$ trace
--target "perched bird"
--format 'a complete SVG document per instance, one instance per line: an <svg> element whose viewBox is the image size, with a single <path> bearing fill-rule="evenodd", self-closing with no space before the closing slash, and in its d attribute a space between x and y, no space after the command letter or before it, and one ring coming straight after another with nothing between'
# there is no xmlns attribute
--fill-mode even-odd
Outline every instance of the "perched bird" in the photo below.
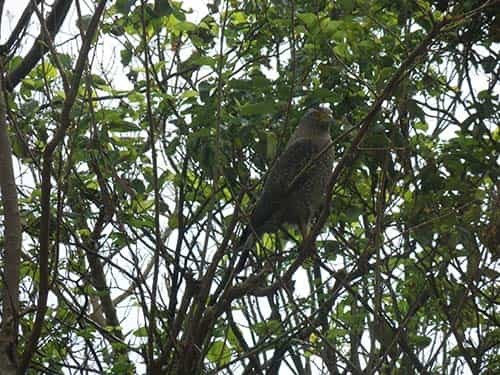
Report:
<svg viewBox="0 0 500 375"><path fill-rule="evenodd" d="M244 244L251 234L258 236L266 232L274 232L283 224L290 224L297 225L302 235L307 236L311 222L324 200L325 190L333 165L334 151L331 146L330 127L332 120L330 111L324 108L311 108L305 113L288 142L285 149L271 168L268 174L259 198L251 215L249 224L245 229L240 239L240 244Z"/></svg>

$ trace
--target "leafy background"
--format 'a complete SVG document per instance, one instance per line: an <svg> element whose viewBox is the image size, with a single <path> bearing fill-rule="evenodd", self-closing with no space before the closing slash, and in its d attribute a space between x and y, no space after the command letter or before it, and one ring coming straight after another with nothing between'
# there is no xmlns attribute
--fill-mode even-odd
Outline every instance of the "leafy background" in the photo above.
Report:
<svg viewBox="0 0 500 375"><path fill-rule="evenodd" d="M498 83L499 1L353 0L328 1L272 0L197 2L194 14L183 2L118 0L111 2L69 1L64 31L44 40L48 50L24 76L15 75L26 64L33 35L51 33L38 22L53 9L42 2L12 44L2 39L2 70L5 88L4 119L12 148L22 241L12 254L19 259L18 322L8 320L7 292L3 294L2 336L14 329L20 362L31 373L147 373L386 374L494 374L500 372L499 248ZM239 254L237 243L267 170L283 147L305 109L321 103L332 108L335 123L331 130L337 160L328 213L315 241L316 257L304 256L307 244L292 227L260 239L250 264L238 275L231 274ZM2 262L3 278L16 263ZM3 202L4 231L10 218ZM5 254L9 251L5 235L0 241Z"/></svg>

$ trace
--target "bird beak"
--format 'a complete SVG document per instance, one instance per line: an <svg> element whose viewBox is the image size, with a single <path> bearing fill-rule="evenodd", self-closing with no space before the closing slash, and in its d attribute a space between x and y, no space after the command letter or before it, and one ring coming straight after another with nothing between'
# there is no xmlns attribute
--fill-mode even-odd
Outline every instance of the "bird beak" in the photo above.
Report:
<svg viewBox="0 0 500 375"><path fill-rule="evenodd" d="M318 120L322 122L327 122L331 121L332 118L330 113L327 111L318 111L317 116Z"/></svg>

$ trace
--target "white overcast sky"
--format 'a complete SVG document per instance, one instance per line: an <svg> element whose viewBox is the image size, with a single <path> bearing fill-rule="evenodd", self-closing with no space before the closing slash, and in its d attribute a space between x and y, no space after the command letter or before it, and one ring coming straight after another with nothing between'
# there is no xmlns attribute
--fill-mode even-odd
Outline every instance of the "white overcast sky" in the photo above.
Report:
<svg viewBox="0 0 500 375"><path fill-rule="evenodd" d="M105 48L96 48L97 60L107 66L106 70L114 79L113 85L115 89L122 90L128 90L132 88L128 79L124 76L123 67L119 64L120 58L120 51L123 47L113 38L105 37L101 39L101 46L105 46ZM30 0L6 0L1 20L1 25L0 44L5 43ZM73 42L64 44L63 52L68 52L74 56L78 54L79 44L72 39L78 32L75 21L77 17L75 6L73 6L65 20L56 38L56 45L69 41ZM192 22L197 23L208 13L207 4L207 0L182 0L182 9L187 11L187 19ZM39 34L39 26L36 15L33 15L27 33L22 42L21 50L15 53L19 55L24 55L32 45L34 38ZM81 0L82 14L87 15L92 14L95 6L95 0ZM191 48L187 48L181 52L181 58L187 57L191 52ZM53 0L46 1L47 3L52 4Z"/></svg>
<svg viewBox="0 0 500 375"><path fill-rule="evenodd" d="M0 43L5 42L20 16L30 0L6 0L2 17L1 33L0 38ZM182 8L185 10L190 10L193 12L187 15L188 19L193 22L197 22L207 13L206 0L182 0ZM81 2L84 14L86 9L88 14L90 14L92 8L88 5L95 6L95 0L83 0ZM74 26L74 10L69 15L65 21L65 25L67 28L70 23L72 28ZM48 1L49 3L53 3L53 1Z"/></svg>

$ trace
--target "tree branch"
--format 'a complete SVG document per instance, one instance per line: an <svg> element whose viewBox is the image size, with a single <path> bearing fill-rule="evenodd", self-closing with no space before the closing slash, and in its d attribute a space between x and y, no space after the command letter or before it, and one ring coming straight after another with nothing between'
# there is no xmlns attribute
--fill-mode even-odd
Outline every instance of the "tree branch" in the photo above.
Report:
<svg viewBox="0 0 500 375"><path fill-rule="evenodd" d="M4 234L4 241L3 263L6 271L2 276L3 280L2 307L3 311L0 332L0 373L14 374L17 363L17 339L19 304L19 275L22 233L15 178L13 168L13 156L7 128L7 105L3 82L3 58L0 57L0 180L0 191L2 199L5 229Z"/></svg>
<svg viewBox="0 0 500 375"><path fill-rule="evenodd" d="M8 91L12 91L19 83L37 64L43 56L49 49L47 45L48 42L46 38L54 39L62 24L69 10L72 0L58 0L55 4L45 23L49 34L47 37L46 34L43 27L42 27L39 35L33 44L30 50L26 55L20 65L7 75L6 82L6 87ZM24 13L28 13L26 9Z"/></svg>
<svg viewBox="0 0 500 375"><path fill-rule="evenodd" d="M61 124L57 129L53 137L48 143L43 153L41 189L41 212L39 242L40 250L39 260L40 268L40 277L37 312L31 335L27 342L25 350L23 354L19 368L19 373L24 374L28 367L37 345L41 333L45 315L47 308L47 301L49 289L49 260L50 238L50 203L52 164L52 157L55 149L63 139L71 123L70 118L70 112L75 101L82 74L87 61L87 56L90 49L92 40L95 33L101 16L105 8L106 0L101 0L98 4L95 12L89 24L73 73L73 78L71 84L70 91L66 93L66 97L60 118Z"/></svg>

